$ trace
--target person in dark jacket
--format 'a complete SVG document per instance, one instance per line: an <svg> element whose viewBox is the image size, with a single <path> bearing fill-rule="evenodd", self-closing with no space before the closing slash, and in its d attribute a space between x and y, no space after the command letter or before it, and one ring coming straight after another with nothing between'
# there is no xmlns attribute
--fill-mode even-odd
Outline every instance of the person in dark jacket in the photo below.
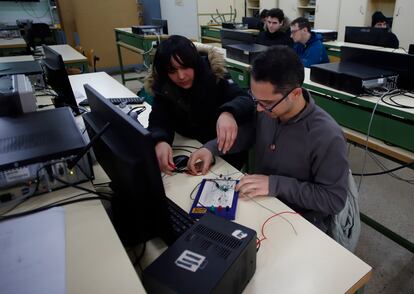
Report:
<svg viewBox="0 0 414 294"><path fill-rule="evenodd" d="M265 24L266 29L258 34L256 43L267 46L280 45L286 45L292 47L293 45L293 41L290 37L288 32L286 30L285 21L285 17L282 9L275 8L268 11Z"/></svg>
<svg viewBox="0 0 414 294"><path fill-rule="evenodd" d="M375 45L392 48L399 48L399 41L397 37L394 33L391 32L390 26L387 19L383 13L379 11L376 11L372 16L372 27L385 29L388 31L381 38L377 40L379 44L372 44Z"/></svg>
<svg viewBox="0 0 414 294"><path fill-rule="evenodd" d="M257 121L240 127L236 142L230 152L237 152L255 146L254 174L244 175L235 187L241 197L271 196L276 197L323 231L328 233L333 216L342 210L346 202L349 169L347 159L346 142L341 128L330 115L316 105L310 94L302 86L304 79L304 68L299 58L292 49L285 46L275 46L260 55L254 60L251 71L251 97L257 104ZM199 160L203 161L201 173L207 173L214 155L220 154L214 139L192 154L188 163L189 170L196 175L199 171L194 165Z"/></svg>
<svg viewBox="0 0 414 294"><path fill-rule="evenodd" d="M175 132L189 138L195 139L204 143L216 137L220 138L218 148L222 150L228 150L232 145L237 135L238 125L248 121L254 117L254 105L245 92L238 87L227 75L224 57L213 48L197 50L196 46L189 40L183 36L173 35L161 43L155 54L152 71L145 83L146 90L153 94L154 99L150 115L148 128L151 132L156 145L156 153L161 171L170 174L174 170L172 158L172 144ZM236 167L240 169L246 158L246 152L229 156L223 158Z"/></svg>
<svg viewBox="0 0 414 294"><path fill-rule="evenodd" d="M293 21L290 25L291 33L291 37L295 43L293 48L299 56L302 62L305 67L309 67L314 64L328 63L329 61L325 48L322 41L322 36L311 31L311 27L309 22L306 18L300 17Z"/></svg>

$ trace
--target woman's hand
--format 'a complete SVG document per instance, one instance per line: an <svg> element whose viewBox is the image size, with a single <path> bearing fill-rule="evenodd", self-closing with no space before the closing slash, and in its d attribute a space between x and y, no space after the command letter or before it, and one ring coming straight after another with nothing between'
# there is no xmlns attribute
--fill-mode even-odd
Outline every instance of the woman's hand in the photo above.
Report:
<svg viewBox="0 0 414 294"><path fill-rule="evenodd" d="M191 154L187 164L187 168L192 175L199 175L200 173L204 175L207 173L210 167L213 162L213 156L211 152L206 148L200 148Z"/></svg>
<svg viewBox="0 0 414 294"><path fill-rule="evenodd" d="M171 146L167 143L162 141L158 143L157 143L155 147L155 150L160 170L165 173L172 176L172 172L175 168L172 158L172 154L173 154Z"/></svg>
<svg viewBox="0 0 414 294"><path fill-rule="evenodd" d="M233 115L228 112L222 112L217 121L216 127L217 135L217 142L219 151L225 154L230 150L234 143L237 137L238 127Z"/></svg>

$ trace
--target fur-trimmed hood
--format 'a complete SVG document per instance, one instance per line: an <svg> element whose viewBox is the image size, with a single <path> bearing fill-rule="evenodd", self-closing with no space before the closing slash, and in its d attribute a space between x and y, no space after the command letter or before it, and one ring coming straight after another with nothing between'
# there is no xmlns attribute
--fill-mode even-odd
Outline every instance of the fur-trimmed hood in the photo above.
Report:
<svg viewBox="0 0 414 294"><path fill-rule="evenodd" d="M223 54L219 52L216 48L202 44L196 44L197 49L201 56L207 56L210 66L211 71L215 75L217 80L224 78L227 72L225 65L225 60ZM145 77L144 85L145 91L152 96L154 96L153 89L154 84L156 79L156 74L151 66L149 74Z"/></svg>

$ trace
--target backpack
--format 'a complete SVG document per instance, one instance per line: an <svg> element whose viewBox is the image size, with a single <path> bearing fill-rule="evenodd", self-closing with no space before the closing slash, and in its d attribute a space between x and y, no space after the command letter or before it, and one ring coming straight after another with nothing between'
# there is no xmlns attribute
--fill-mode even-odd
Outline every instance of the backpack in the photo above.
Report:
<svg viewBox="0 0 414 294"><path fill-rule="evenodd" d="M347 197L344 208L337 214L332 217L331 226L331 237L340 244L349 250L349 251L354 252L359 239L361 228L360 216L359 209L358 201L359 195L355 181L350 170L349 171L348 180Z"/></svg>

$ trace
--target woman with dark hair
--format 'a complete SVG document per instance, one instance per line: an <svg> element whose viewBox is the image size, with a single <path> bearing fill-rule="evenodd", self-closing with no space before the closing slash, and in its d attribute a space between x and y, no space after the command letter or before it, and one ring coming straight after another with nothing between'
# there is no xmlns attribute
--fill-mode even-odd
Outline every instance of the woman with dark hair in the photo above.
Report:
<svg viewBox="0 0 414 294"><path fill-rule="evenodd" d="M161 171L170 174L174 170L172 158L172 145L175 131L186 137L195 139L204 143L216 137L218 138L218 147L226 153L233 144L237 135L238 125L253 119L255 109L253 101L228 77L223 56L212 48L206 49L197 49L195 45L185 37L174 35L161 43L155 55L151 74L146 78L145 89L155 97L149 119L149 127L156 144L156 154ZM246 158L246 153L240 153L235 155L226 155L222 157L237 168L242 166Z"/></svg>

